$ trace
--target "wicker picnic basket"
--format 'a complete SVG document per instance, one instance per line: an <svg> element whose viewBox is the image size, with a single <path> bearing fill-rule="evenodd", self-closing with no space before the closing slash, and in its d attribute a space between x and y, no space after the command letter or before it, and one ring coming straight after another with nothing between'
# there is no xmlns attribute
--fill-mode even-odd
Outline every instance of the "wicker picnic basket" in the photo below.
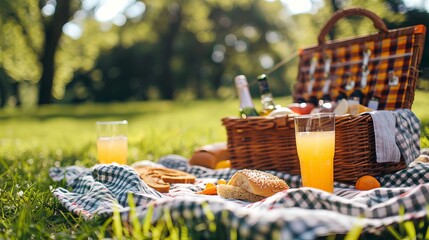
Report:
<svg viewBox="0 0 429 240"><path fill-rule="evenodd" d="M311 98L321 99L325 90L329 89L329 94L334 100L342 91L349 96L358 88L364 94L362 104L367 105L370 97L378 96L379 110L390 110L402 108L411 109L418 76L418 67L422 54L425 35L425 29L423 25L419 25L400 29L388 30L383 21L372 12L359 8L352 8L336 12L322 29L319 35L317 46L304 49L300 53L298 80L295 86L293 97L295 101L307 100ZM299 160L296 152L295 133L292 117L283 116L279 117L252 117L244 119L233 117L222 118L222 122L226 129L228 149L232 166L239 169L248 168L280 171L296 175L300 174ZM371 115L363 115L355 116L345 115L336 117L336 130L334 168L334 177L336 181L353 183L362 176L367 175L378 176L398 171L406 167L406 163L402 160L398 163L377 163L373 124ZM370 18L379 32L371 35L340 40L325 42L325 36L339 19L354 15L364 16ZM362 84L362 74L366 75L366 83ZM328 57L330 67L326 67ZM329 82L329 88L323 87ZM365 60L365 53L370 56Z"/></svg>

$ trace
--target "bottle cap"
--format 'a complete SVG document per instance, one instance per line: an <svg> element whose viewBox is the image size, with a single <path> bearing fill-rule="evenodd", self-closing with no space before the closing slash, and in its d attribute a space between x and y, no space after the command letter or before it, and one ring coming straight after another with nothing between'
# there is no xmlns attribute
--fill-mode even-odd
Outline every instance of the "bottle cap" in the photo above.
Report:
<svg viewBox="0 0 429 240"><path fill-rule="evenodd" d="M257 78L259 86L259 90L261 94L267 94L271 92L269 87L267 79L267 75L263 74L262 74L257 77Z"/></svg>
<svg viewBox="0 0 429 240"><path fill-rule="evenodd" d="M258 76L257 79L259 81L263 80L267 78L266 74L262 74Z"/></svg>
<svg viewBox="0 0 429 240"><path fill-rule="evenodd" d="M248 85L247 78L243 75L239 75L237 76L236 76L234 80L235 82L235 84L238 88L243 87L247 87Z"/></svg>

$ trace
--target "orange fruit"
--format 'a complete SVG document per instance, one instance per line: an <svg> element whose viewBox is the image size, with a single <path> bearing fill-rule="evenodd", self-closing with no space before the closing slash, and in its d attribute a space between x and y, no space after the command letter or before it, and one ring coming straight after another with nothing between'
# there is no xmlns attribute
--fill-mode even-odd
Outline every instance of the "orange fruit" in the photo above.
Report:
<svg viewBox="0 0 429 240"><path fill-rule="evenodd" d="M205 189L215 188L216 187L215 184L209 182L209 183L206 184Z"/></svg>
<svg viewBox="0 0 429 240"><path fill-rule="evenodd" d="M231 167L231 163L230 160L223 160L219 161L215 166L215 169L229 168Z"/></svg>
<svg viewBox="0 0 429 240"><path fill-rule="evenodd" d="M379 182L375 177L367 175L360 177L357 181L355 185L355 189L360 190L370 190L372 189L381 187L381 186Z"/></svg>
<svg viewBox="0 0 429 240"><path fill-rule="evenodd" d="M217 183L220 184L226 184L226 180L222 179L219 179Z"/></svg>

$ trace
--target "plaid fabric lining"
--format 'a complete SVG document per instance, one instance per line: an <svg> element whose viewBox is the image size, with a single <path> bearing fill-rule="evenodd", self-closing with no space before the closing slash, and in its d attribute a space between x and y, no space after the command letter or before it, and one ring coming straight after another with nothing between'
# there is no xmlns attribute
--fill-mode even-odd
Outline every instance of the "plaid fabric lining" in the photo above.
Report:
<svg viewBox="0 0 429 240"><path fill-rule="evenodd" d="M396 119L395 135L396 143L401 153L403 158L408 166L414 159L418 157L420 150L420 129L421 125L419 120L412 111L408 110L399 110L392 112Z"/></svg>
<svg viewBox="0 0 429 240"><path fill-rule="evenodd" d="M400 152L402 158L405 162L408 165L419 156L420 148L420 121L412 111L408 109L400 109L392 111L387 111L383 110L379 111L375 111L362 114L368 114L372 116L374 125L375 141L376 142L377 156L382 151L392 151L392 149L383 150L383 146L379 147L377 143L381 143L385 144L389 142L389 134L388 136L378 133L382 131L388 132L394 139L393 145L397 148L398 156ZM390 130L388 126L390 125L388 120L390 117L394 121L393 125L394 130ZM396 162L391 155L386 155L392 157L383 162ZM384 115L384 117L379 117Z"/></svg>
<svg viewBox="0 0 429 240"><path fill-rule="evenodd" d="M194 193L204 188L205 182L223 178L227 180L235 173L235 169L214 170L201 167L188 165L187 159L176 155L168 155L159 160L159 165L182 170L197 175L196 185L184 184L173 184L169 194L161 194L147 186L134 171L131 167L120 165L97 165L90 169L74 166L63 168L52 168L49 175L56 181L67 180L67 186L72 188L71 192L63 188L54 189L53 193L60 203L70 211L87 219L97 216L107 217L112 215L115 208L120 211L123 221L130 223L130 211L126 198L131 192L137 207L136 212L140 219L145 218L149 206L154 206L152 219L154 223L162 218L164 211L168 211L175 223L180 219L191 229L201 224L207 224L211 221L206 214L209 210L215 217L216 227L224 229L227 235L221 238L226 238L231 231L235 232L239 238L252 239L264 239L268 236L284 239L306 239L336 233L345 233L359 223L367 230L383 227L390 224L410 219L419 219L428 215L426 206L429 201L429 164L422 164L379 178L382 188L366 191L356 191L352 186L335 183L335 195L311 188L299 188L301 178L282 173L270 172L284 179L293 188L252 204L241 201L226 200L218 196L207 196ZM402 206L406 213L400 217L399 212ZM203 238L209 234L207 229L203 234Z"/></svg>
<svg viewBox="0 0 429 240"><path fill-rule="evenodd" d="M393 30L389 36L374 38L376 37L364 37L346 41L341 44L338 42L312 48L304 49L301 53L300 58L298 79L295 86L294 97L295 100L302 99L309 101L310 97L322 98L323 94L321 90L328 80L331 79L330 97L335 100L341 92L350 97L354 91L359 90L364 94L363 104L366 105L372 96L379 98L379 109L384 110L391 110L401 108L411 108L412 103L407 103L413 96L406 95L414 95L414 88L417 75L415 64L421 56L414 54L420 43L416 44L416 35L411 31L398 33ZM370 54L367 68L369 73L367 79L366 87L361 88L361 83L363 72L363 63L364 53L369 50ZM327 57L331 59L329 75L325 74L325 65ZM313 58L317 58L317 63L314 75L311 74L311 70ZM307 91L311 84L313 86L310 92Z"/></svg>

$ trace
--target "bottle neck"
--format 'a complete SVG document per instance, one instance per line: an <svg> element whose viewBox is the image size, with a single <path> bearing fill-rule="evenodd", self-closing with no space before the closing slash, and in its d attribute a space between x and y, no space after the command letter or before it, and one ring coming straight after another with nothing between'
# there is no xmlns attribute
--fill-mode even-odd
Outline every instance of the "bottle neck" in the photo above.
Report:
<svg viewBox="0 0 429 240"><path fill-rule="evenodd" d="M265 74L258 76L258 82L261 99L262 107L263 110L271 110L275 109L275 105L273 99L273 97L268 84L267 78Z"/></svg>
<svg viewBox="0 0 429 240"><path fill-rule="evenodd" d="M258 82L259 90L261 95L267 94L271 94L270 88L269 87L268 82L266 77L264 77L259 79L258 78Z"/></svg>
<svg viewBox="0 0 429 240"><path fill-rule="evenodd" d="M261 101L263 109L270 109L274 107L272 106L275 106L272 94L270 93L266 93L261 95Z"/></svg>
<svg viewBox="0 0 429 240"><path fill-rule="evenodd" d="M247 86L240 86L238 89L238 93L240 101L240 108L254 108L254 107L250 92Z"/></svg>

